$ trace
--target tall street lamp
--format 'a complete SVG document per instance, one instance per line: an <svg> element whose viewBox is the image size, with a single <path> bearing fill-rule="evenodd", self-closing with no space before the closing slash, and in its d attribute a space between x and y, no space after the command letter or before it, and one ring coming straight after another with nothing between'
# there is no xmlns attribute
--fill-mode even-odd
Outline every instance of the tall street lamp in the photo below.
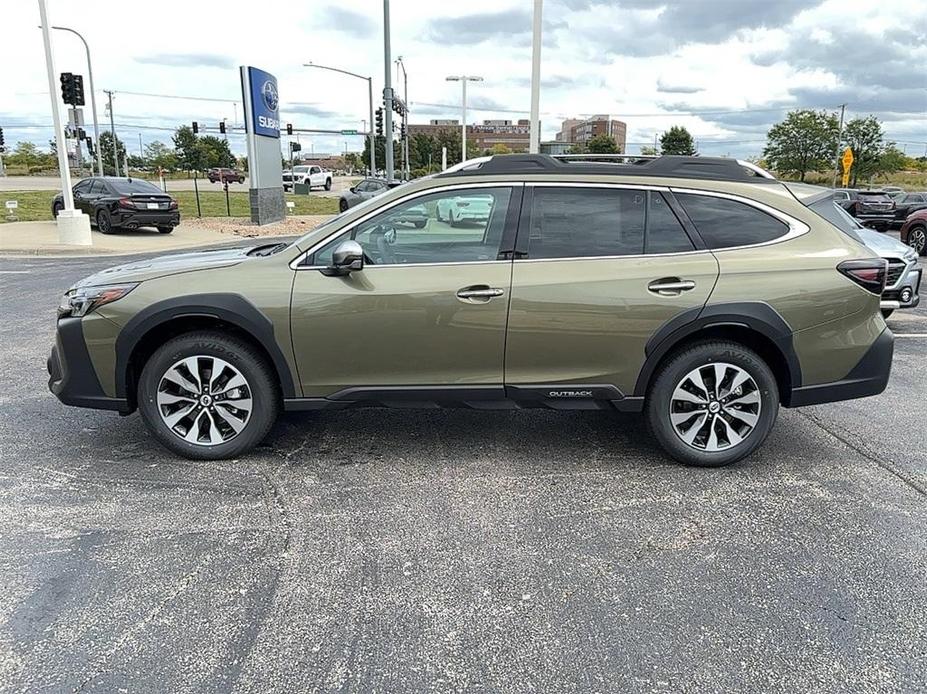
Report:
<svg viewBox="0 0 927 694"><path fill-rule="evenodd" d="M402 56L398 56L396 60L397 67L401 67L403 75L404 87L404 93L403 97L404 103L403 115L404 131L404 135L402 145L402 150L404 165L404 171L406 180L410 179L409 149L408 142L409 135L408 130L408 110L409 110L407 73Z"/></svg>
<svg viewBox="0 0 927 694"><path fill-rule="evenodd" d="M373 97L372 84L372 77L363 76L349 71L333 67L321 65L310 62L302 65L304 67L321 69L336 72L367 81L368 87L370 130L368 131L369 137L370 154L369 158L370 164L370 176L375 178L376 174L375 143Z"/></svg>
<svg viewBox="0 0 927 694"><path fill-rule="evenodd" d="M466 146L467 112L467 81L478 82L484 81L482 76L476 76L459 75L446 77L446 81L459 81L462 85L462 151L461 162L467 161Z"/></svg>
<svg viewBox="0 0 927 694"><path fill-rule="evenodd" d="M77 36L82 42L84 46L86 54L88 71L88 79L93 117L95 144L96 142L96 155L98 171L98 176L103 176L103 171L102 156L99 145L99 129L92 68L91 57L88 43L80 33L73 29L67 27L57 26L52 26L51 29L65 31L69 32Z"/></svg>

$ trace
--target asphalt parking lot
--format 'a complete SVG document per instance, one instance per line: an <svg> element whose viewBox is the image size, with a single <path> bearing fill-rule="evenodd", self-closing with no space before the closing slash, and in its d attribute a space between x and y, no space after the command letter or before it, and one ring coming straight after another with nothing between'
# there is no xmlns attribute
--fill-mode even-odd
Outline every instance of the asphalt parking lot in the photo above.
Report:
<svg viewBox="0 0 927 694"><path fill-rule="evenodd" d="M107 259L0 259L2 359L0 374L0 691L38 691L615 691L924 691L927 665L927 308L895 315L889 323L898 336L890 387L881 397L783 412L769 441L752 459L723 470L688 469L669 462L642 430L640 419L601 412L513 412L365 410L286 416L259 451L240 460L203 464L173 457L155 444L137 417L62 407L47 390L45 368L59 295L76 279L115 262Z"/></svg>

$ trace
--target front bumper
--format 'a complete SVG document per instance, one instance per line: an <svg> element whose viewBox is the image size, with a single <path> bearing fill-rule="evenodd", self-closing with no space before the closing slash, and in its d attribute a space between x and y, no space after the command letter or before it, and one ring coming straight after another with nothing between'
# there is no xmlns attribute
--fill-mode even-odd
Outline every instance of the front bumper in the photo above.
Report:
<svg viewBox="0 0 927 694"><path fill-rule="evenodd" d="M787 407L796 407L878 395L884 391L889 379L893 355L894 337L890 329L886 328L872 344L861 359L846 377L836 382L797 387L791 390Z"/></svg>
<svg viewBox="0 0 927 694"><path fill-rule="evenodd" d="M918 307L920 299L919 294L923 273L922 265L918 264L908 268L897 282L883 292L881 297L880 308L884 310L906 309Z"/></svg>
<svg viewBox="0 0 927 694"><path fill-rule="evenodd" d="M58 320L55 344L47 361L47 368L49 375L49 390L63 403L71 406L110 410L114 410L124 414L131 413L131 408L125 399L106 397L93 367L84 339L81 318L67 317Z"/></svg>

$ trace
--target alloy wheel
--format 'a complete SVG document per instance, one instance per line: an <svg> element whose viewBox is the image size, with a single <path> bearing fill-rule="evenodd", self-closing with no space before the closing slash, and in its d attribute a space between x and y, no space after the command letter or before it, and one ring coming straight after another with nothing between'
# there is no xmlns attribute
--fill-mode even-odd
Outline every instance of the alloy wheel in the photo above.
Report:
<svg viewBox="0 0 927 694"><path fill-rule="evenodd" d="M908 245L915 250L918 254L923 255L926 247L927 247L927 230L918 227L911 230L908 237Z"/></svg>
<svg viewBox="0 0 927 694"><path fill-rule="evenodd" d="M715 452L729 449L742 443L753 431L759 419L761 404L761 395L755 380L746 370L729 363L712 363L695 368L683 377L674 390L670 402L669 414L673 429L678 437L689 446L702 451Z"/></svg>
<svg viewBox="0 0 927 694"><path fill-rule="evenodd" d="M253 404L251 388L242 373L227 361L207 355L196 355L179 360L166 371L160 381L157 394L158 411L164 424L178 437L194 445L213 446L228 442L244 430L251 417Z"/></svg>

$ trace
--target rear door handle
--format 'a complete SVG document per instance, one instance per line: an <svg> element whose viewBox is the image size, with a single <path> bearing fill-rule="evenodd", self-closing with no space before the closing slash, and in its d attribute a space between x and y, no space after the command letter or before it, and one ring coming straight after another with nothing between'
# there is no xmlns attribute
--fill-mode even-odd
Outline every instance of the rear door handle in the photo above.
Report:
<svg viewBox="0 0 927 694"><path fill-rule="evenodd" d="M663 278L653 281L648 284L648 289L650 292L666 296L677 295L684 291L690 291L696 287L696 283L690 280L686 280L673 277L675 278Z"/></svg>
<svg viewBox="0 0 927 694"><path fill-rule="evenodd" d="M487 302L493 298L504 295L504 290L500 288L493 288L486 285L472 285L474 286L464 287L457 291L456 296L467 303L483 303Z"/></svg>

